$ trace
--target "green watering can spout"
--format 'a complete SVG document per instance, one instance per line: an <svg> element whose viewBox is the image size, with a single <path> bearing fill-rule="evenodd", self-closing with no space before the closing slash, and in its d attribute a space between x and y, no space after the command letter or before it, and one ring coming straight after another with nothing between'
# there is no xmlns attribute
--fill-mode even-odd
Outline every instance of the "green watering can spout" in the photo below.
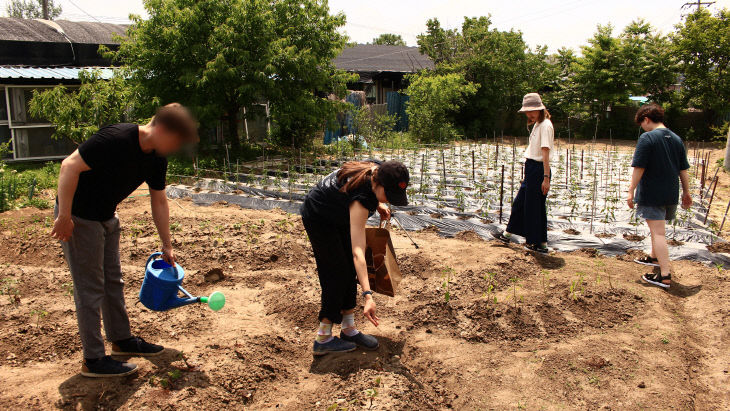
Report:
<svg viewBox="0 0 730 411"><path fill-rule="evenodd" d="M208 304L209 308L214 311L218 311L224 307L225 303L225 297L223 293L217 291L212 293L209 297L200 297L200 301Z"/></svg>

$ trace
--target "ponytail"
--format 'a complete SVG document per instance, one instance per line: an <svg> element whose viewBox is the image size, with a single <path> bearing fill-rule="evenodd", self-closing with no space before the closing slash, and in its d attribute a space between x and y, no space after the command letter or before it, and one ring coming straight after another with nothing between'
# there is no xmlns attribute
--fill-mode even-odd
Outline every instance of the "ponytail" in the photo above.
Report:
<svg viewBox="0 0 730 411"><path fill-rule="evenodd" d="M373 179L377 180L377 168L373 171L372 169L374 164L372 162L356 161L350 161L343 164L337 176L338 183L342 185L340 192L347 193L361 186L366 183L369 183Z"/></svg>

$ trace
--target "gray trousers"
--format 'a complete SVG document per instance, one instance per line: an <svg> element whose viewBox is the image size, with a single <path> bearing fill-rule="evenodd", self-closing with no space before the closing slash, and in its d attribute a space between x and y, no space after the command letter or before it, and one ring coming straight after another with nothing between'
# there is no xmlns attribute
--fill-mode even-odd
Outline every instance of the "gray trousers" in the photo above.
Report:
<svg viewBox="0 0 730 411"><path fill-rule="evenodd" d="M106 336L109 341L123 340L131 337L130 325L124 299L122 275L120 261L119 243L121 230L118 216L102 222L87 220L72 216L74 224L73 234L68 242L62 242L62 248L72 276L78 326L82 344L84 358L90 359L104 357L105 347L101 332L100 321L102 317Z"/></svg>

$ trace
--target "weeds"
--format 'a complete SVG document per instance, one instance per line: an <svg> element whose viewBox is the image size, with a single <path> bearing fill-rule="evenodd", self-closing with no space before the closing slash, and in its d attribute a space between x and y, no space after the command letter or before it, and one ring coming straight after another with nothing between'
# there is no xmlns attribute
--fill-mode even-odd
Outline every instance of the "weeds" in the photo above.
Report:
<svg viewBox="0 0 730 411"><path fill-rule="evenodd" d="M72 297L73 295L73 283L71 282L66 282L60 285L63 291L65 296Z"/></svg>
<svg viewBox="0 0 730 411"><path fill-rule="evenodd" d="M723 272L724 268L724 264L720 263L714 263L714 265L719 275L720 274Z"/></svg>
<svg viewBox="0 0 730 411"><path fill-rule="evenodd" d="M515 277L513 277L508 280L512 283L512 292L513 290L512 297L514 307L517 307L518 299L516 292L518 288L521 288L519 284L519 278ZM519 302L523 302L523 296L519 296Z"/></svg>

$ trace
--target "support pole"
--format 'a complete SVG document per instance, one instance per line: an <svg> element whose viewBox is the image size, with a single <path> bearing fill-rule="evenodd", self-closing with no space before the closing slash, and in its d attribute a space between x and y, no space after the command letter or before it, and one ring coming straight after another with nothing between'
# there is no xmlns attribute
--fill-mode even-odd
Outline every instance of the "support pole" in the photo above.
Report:
<svg viewBox="0 0 730 411"><path fill-rule="evenodd" d="M500 195L499 216L499 221L500 225L502 223L503 211L503 204L504 184L504 165L502 165L501 176L500 191Z"/></svg>

